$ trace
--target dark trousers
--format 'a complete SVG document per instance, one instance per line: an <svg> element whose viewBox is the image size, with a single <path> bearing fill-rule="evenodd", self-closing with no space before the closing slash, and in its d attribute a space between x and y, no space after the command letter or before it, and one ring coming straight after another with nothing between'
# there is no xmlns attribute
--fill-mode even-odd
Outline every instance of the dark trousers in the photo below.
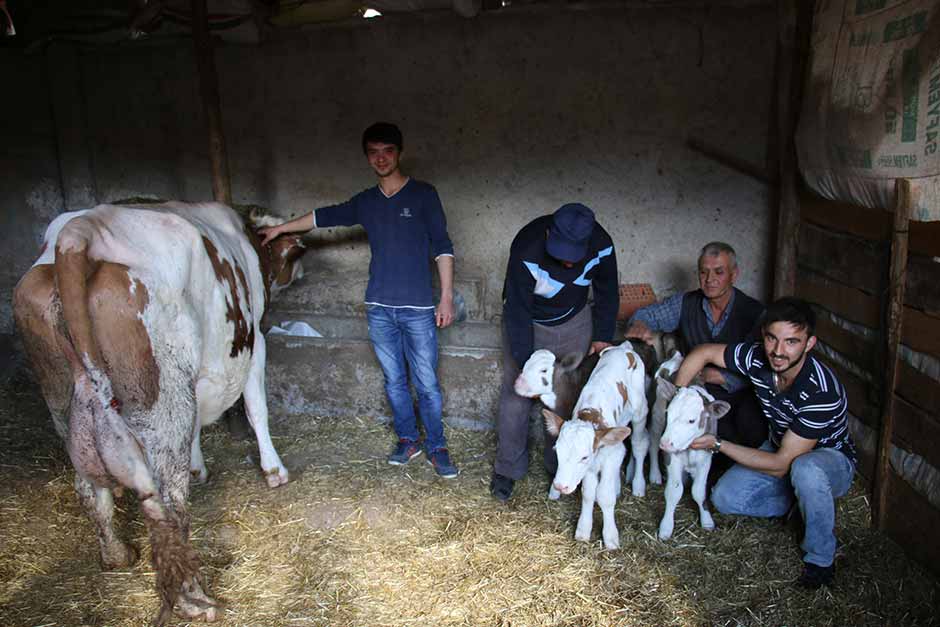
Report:
<svg viewBox="0 0 940 627"><path fill-rule="evenodd" d="M514 392L513 385L521 370L523 364L516 364L511 354L504 324L503 331L503 371L497 419L497 449L493 472L516 480L521 479L527 472L529 461L528 445L529 415L535 399L521 397ZM533 323L534 349L547 349L559 357L572 352L586 353L590 345L592 334L592 319L590 307L586 307L572 319L558 326L549 326ZM553 449L554 439L548 435L543 423L542 429L545 439L545 464L549 474L553 476L558 463Z"/></svg>
<svg viewBox="0 0 940 627"><path fill-rule="evenodd" d="M748 386L734 393L729 393L719 386L710 384L706 386L708 392L714 396L716 400L725 400L732 406L728 414L718 420L718 435L721 439L752 448L759 448L768 438L769 427L768 420L762 411L758 400L752 388ZM713 482L735 463L729 457L715 454L709 474L709 480Z"/></svg>

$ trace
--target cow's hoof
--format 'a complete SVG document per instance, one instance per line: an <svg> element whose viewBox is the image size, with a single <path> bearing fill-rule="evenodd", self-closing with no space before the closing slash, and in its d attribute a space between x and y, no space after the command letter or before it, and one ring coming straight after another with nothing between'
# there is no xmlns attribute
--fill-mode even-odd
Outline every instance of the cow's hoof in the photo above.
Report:
<svg viewBox="0 0 940 627"><path fill-rule="evenodd" d="M548 499L555 501L559 500L561 495L559 491L553 486L551 486L548 495Z"/></svg>
<svg viewBox="0 0 940 627"><path fill-rule="evenodd" d="M200 469L190 469L191 483L200 485L208 483L209 474L206 468Z"/></svg>
<svg viewBox="0 0 940 627"><path fill-rule="evenodd" d="M662 476L660 475L652 475L651 473L649 480L651 484L656 485L662 485L663 481Z"/></svg>
<svg viewBox="0 0 940 627"><path fill-rule="evenodd" d="M204 593L198 582L193 581L184 583L176 602L175 613L179 616L186 619L207 622L213 622L221 618L222 606L216 601Z"/></svg>
<svg viewBox="0 0 940 627"><path fill-rule="evenodd" d="M620 548L619 534L611 537L604 537L603 542L605 550L619 550Z"/></svg>
<svg viewBox="0 0 940 627"><path fill-rule="evenodd" d="M713 519L710 514L705 513L701 518L701 527L705 530L709 531L715 529L715 524Z"/></svg>
<svg viewBox="0 0 940 627"><path fill-rule="evenodd" d="M107 571L120 569L129 567L135 564L139 558L139 551L132 545L119 541L114 543L106 549L102 551L101 558L101 565L103 570Z"/></svg>
<svg viewBox="0 0 940 627"><path fill-rule="evenodd" d="M270 488L275 488L288 483L289 479L289 475L287 469L282 467L265 471L265 476L267 483Z"/></svg>

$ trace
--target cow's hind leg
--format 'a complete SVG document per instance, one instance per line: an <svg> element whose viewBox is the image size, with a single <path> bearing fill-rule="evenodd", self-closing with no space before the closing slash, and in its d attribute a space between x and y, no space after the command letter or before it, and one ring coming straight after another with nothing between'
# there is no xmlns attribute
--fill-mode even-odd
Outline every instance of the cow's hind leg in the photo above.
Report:
<svg viewBox="0 0 940 627"><path fill-rule="evenodd" d="M186 504L190 477L188 460L190 443L183 438L184 445L168 452L168 457L156 470L156 474L161 477L160 494L151 495L142 501L142 509L147 519L150 532L154 567L157 574L157 588L163 602L156 624L162 624L174 609L178 615L191 620L215 621L220 615L218 603L206 595L204 582L200 572L200 559L189 541L189 516Z"/></svg>
<svg viewBox="0 0 940 627"><path fill-rule="evenodd" d="M128 567L135 563L139 556L137 550L132 546L121 541L115 533L112 525L114 505L111 489L97 487L87 480L76 473L75 482L75 487L81 503L89 517L95 522L100 549L100 558L102 567L105 571Z"/></svg>

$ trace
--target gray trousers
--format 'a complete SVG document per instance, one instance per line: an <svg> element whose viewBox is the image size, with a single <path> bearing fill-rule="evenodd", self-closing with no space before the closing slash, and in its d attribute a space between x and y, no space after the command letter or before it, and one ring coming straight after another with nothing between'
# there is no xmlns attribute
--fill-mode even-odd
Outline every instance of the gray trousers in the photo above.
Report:
<svg viewBox="0 0 940 627"><path fill-rule="evenodd" d="M517 364L511 354L505 324L503 330L503 371L497 419L497 449L493 472L516 480L521 479L527 472L529 462L528 441L530 411L535 400L517 395L512 387L524 364ZM573 352L586 353L590 346L592 335L592 321L591 308L586 306L570 320L557 326L549 326L533 323L534 339L534 350L547 349L560 356ZM542 430L545 437L545 462L547 470L553 476L558 463L553 449L554 439L548 435L543 423Z"/></svg>

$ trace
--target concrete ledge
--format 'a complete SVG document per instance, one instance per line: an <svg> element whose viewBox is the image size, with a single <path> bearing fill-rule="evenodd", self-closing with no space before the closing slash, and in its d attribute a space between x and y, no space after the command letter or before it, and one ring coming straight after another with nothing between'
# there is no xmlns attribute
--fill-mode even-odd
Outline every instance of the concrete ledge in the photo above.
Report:
<svg viewBox="0 0 940 627"><path fill-rule="evenodd" d="M391 413L385 397L383 375L366 334L365 320L361 318L339 318L311 316L308 322L322 333L327 329L334 333L341 332L339 337L307 338L267 335L267 372L266 381L269 403L273 409L290 414L309 414L347 417L368 415L387 420ZM451 426L474 429L490 429L494 425L501 374L501 352L499 347L445 344L442 336L438 370L444 401L443 412L445 422ZM476 340L498 338L498 326L481 323L463 323L454 327L451 339Z"/></svg>

